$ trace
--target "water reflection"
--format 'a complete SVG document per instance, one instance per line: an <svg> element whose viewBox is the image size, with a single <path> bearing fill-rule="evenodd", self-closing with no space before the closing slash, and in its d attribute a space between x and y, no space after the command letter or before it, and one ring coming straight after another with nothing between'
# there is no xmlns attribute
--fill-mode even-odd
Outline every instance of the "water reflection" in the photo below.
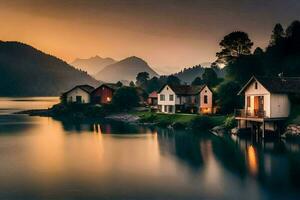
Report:
<svg viewBox="0 0 300 200"><path fill-rule="evenodd" d="M258 141L252 138L222 137L216 137L204 132L196 134L191 132L147 127L102 121L90 123L77 123L46 118L13 115L5 113L0 116L0 199L65 199L189 199L260 199L283 198L295 198L299 197L300 177L300 146L298 142L288 142L283 140L267 141ZM17 108L12 106L11 110L17 110L21 108L19 102L22 102L22 106L35 102L17 101ZM5 109L1 106L14 105L10 102L2 104L0 100L0 109Z"/></svg>

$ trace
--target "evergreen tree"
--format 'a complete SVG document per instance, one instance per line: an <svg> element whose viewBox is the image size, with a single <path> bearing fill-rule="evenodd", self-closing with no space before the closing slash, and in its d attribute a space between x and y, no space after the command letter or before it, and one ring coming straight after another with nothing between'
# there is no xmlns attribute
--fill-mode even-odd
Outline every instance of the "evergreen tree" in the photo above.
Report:
<svg viewBox="0 0 300 200"><path fill-rule="evenodd" d="M283 39L285 35L284 30L281 24L279 23L277 23L274 28L272 32L271 38L269 46L273 46L279 43Z"/></svg>
<svg viewBox="0 0 300 200"><path fill-rule="evenodd" d="M225 36L223 40L219 43L221 50L220 52L216 53L217 58L217 62L220 63L227 64L232 62L242 55L247 55L251 54L251 49L253 45L253 43L249 38L248 34L244 32L240 31L235 31Z"/></svg>

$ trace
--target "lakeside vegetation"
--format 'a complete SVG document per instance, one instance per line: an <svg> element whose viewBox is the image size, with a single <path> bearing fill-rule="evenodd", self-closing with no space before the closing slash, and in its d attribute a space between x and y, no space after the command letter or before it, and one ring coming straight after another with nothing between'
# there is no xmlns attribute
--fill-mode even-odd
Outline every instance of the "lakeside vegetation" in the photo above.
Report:
<svg viewBox="0 0 300 200"><path fill-rule="evenodd" d="M145 123L151 123L155 124L159 126L165 126L163 127L171 126L174 128L181 128L202 129L207 130L215 126L218 126L224 124L226 117L227 116L219 115L212 115L210 116L194 114L166 114L162 113L144 112L134 112L132 113L140 118L140 122Z"/></svg>

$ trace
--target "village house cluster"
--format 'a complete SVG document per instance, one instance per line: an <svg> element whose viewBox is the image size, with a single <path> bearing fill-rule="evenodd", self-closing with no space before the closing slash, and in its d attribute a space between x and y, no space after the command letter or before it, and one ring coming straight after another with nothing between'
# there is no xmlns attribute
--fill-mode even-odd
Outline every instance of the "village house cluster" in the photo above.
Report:
<svg viewBox="0 0 300 200"><path fill-rule="evenodd" d="M148 98L144 100L142 95L140 95L141 103L148 106L157 111L163 113L196 113L209 114L214 113L213 102L213 95L211 89L206 85L193 86L191 85L179 85L175 86L166 84L158 91L154 91L148 95ZM120 86L116 84L107 83L103 84L97 88L87 85L79 85L66 92L62 96L62 100L67 103L90 104L107 104L111 102L114 94L120 87ZM142 91L137 93L142 94ZM142 89L137 88L138 91Z"/></svg>
<svg viewBox="0 0 300 200"><path fill-rule="evenodd" d="M238 123L238 130L248 132L253 132L264 137L266 132L281 134L283 130L285 122L288 118L290 114L291 100L291 96L300 95L300 78L284 77L276 77L270 78L253 76L242 88L237 95L244 95L244 104L243 109L235 109L235 118ZM196 86L190 85L171 85L165 84L160 90L151 92L147 99L143 99L141 88L137 88L139 92L141 103L160 113L166 113L170 114L179 113L216 114L216 107L213 102L213 91L206 85L200 85ZM62 94L63 101L67 103L106 104L111 102L114 94L121 86L114 84L103 84L97 88L87 85L79 85Z"/></svg>
<svg viewBox="0 0 300 200"><path fill-rule="evenodd" d="M95 88L89 85L78 85L66 92L62 94L62 101L66 103L88 104L107 104L111 102L113 95L116 90L120 88L120 86L116 84L103 84L97 88Z"/></svg>

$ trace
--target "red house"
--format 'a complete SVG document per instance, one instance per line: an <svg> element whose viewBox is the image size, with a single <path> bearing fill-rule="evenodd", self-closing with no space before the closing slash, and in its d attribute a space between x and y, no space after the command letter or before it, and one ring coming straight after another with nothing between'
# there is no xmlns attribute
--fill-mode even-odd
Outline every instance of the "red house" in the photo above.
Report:
<svg viewBox="0 0 300 200"><path fill-rule="evenodd" d="M111 102L113 95L116 90L120 88L117 84L113 84L109 83L107 84L103 84L94 90L91 95L92 97L92 102L95 104L107 104Z"/></svg>

